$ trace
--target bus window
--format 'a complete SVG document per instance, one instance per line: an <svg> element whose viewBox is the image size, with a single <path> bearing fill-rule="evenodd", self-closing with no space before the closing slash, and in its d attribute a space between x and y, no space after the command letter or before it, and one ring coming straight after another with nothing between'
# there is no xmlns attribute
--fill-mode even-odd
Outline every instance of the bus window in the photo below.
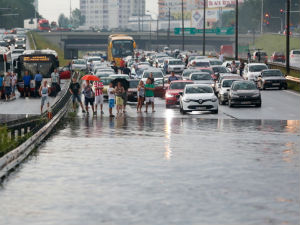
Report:
<svg viewBox="0 0 300 225"><path fill-rule="evenodd" d="M132 55L133 55L133 41L131 40L115 40L114 42L113 40L112 53L113 57L117 58L121 58L126 57Z"/></svg>

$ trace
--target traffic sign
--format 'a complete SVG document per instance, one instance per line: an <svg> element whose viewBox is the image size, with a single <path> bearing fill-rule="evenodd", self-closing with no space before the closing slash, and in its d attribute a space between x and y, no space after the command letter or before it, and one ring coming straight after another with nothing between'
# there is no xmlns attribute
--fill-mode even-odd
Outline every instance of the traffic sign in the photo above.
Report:
<svg viewBox="0 0 300 225"><path fill-rule="evenodd" d="M209 34L224 35L233 35L234 33L234 27L218 27L214 29L205 29L205 33ZM203 33L203 29L189 28L185 28L184 31L192 35L197 34L201 34ZM177 35L181 34L182 30L182 28L174 28L174 34Z"/></svg>

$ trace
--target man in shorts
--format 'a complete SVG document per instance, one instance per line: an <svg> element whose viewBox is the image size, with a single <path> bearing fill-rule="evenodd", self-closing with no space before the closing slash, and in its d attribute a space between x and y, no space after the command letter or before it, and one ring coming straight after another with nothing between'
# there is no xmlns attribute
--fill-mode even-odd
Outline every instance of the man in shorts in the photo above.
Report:
<svg viewBox="0 0 300 225"><path fill-rule="evenodd" d="M47 81L46 80L42 83L44 84L40 86L39 90L39 94L41 97L41 115L43 112L43 107L46 102L48 110L50 106L49 99L50 90L47 85Z"/></svg>
<svg viewBox="0 0 300 225"><path fill-rule="evenodd" d="M95 95L95 112L97 115L97 106L100 105L101 114L104 114L103 109L103 104L104 100L103 95L103 89L104 87L102 81L101 83L101 78L99 78L99 81L95 81L94 83Z"/></svg>
<svg viewBox="0 0 300 225"><path fill-rule="evenodd" d="M11 96L11 82L10 73L6 73L6 74L3 81L4 85L5 95L6 101L9 101Z"/></svg>
<svg viewBox="0 0 300 225"><path fill-rule="evenodd" d="M72 95L73 108L75 112L76 106L76 99L79 102L82 109L82 112L85 113L85 111L81 100L80 89L80 85L77 81L76 77L73 77L72 80L72 84L71 82L69 90Z"/></svg>
<svg viewBox="0 0 300 225"><path fill-rule="evenodd" d="M114 117L114 114L113 116L112 111L115 105L115 89L113 88L113 84L111 83L110 82L109 87L107 91L108 95L109 107L109 111L110 117Z"/></svg>
<svg viewBox="0 0 300 225"><path fill-rule="evenodd" d="M152 112L155 112L154 107L154 94L155 88L154 83L153 85L150 78L148 78L146 82L145 89L145 95L146 105L146 109L145 111L147 114L148 110L148 105L151 104L152 106Z"/></svg>

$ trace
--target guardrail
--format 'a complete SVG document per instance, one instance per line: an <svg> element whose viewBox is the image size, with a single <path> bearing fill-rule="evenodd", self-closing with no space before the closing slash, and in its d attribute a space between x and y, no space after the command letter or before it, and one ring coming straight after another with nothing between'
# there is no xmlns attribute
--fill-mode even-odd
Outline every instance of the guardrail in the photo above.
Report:
<svg viewBox="0 0 300 225"><path fill-rule="evenodd" d="M267 63L271 69L279 69L284 73L286 73L286 66L284 64L278 63L269 62ZM300 78L295 77L287 75L286 79L293 82L300 83ZM300 68L296 67L290 67L290 71L291 73L295 73L300 75Z"/></svg>
<svg viewBox="0 0 300 225"><path fill-rule="evenodd" d="M33 37L32 32L30 32L30 36L33 44L34 50L38 49L36 47L36 43L34 38Z"/></svg>
<svg viewBox="0 0 300 225"><path fill-rule="evenodd" d="M10 122L6 124L7 128L11 135L6 135L12 139L19 138L25 135L30 132L31 136L25 141L15 149L4 155L0 160L0 179L4 176L12 169L24 160L30 153L51 131L64 115L67 111L70 100L71 95L69 89L70 81L68 81L62 90L57 97L57 100L50 110L52 112L53 118L51 119L48 118L48 112L43 113L41 116L36 116L18 120Z"/></svg>

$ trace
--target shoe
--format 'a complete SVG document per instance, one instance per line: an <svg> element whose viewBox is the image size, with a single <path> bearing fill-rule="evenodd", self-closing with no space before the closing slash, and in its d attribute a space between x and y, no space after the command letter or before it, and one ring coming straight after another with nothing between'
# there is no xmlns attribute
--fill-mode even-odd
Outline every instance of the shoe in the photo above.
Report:
<svg viewBox="0 0 300 225"><path fill-rule="evenodd" d="M84 110L82 110L82 113L86 113L86 111Z"/></svg>
<svg viewBox="0 0 300 225"><path fill-rule="evenodd" d="M110 115L111 118L116 117L114 115Z"/></svg>

